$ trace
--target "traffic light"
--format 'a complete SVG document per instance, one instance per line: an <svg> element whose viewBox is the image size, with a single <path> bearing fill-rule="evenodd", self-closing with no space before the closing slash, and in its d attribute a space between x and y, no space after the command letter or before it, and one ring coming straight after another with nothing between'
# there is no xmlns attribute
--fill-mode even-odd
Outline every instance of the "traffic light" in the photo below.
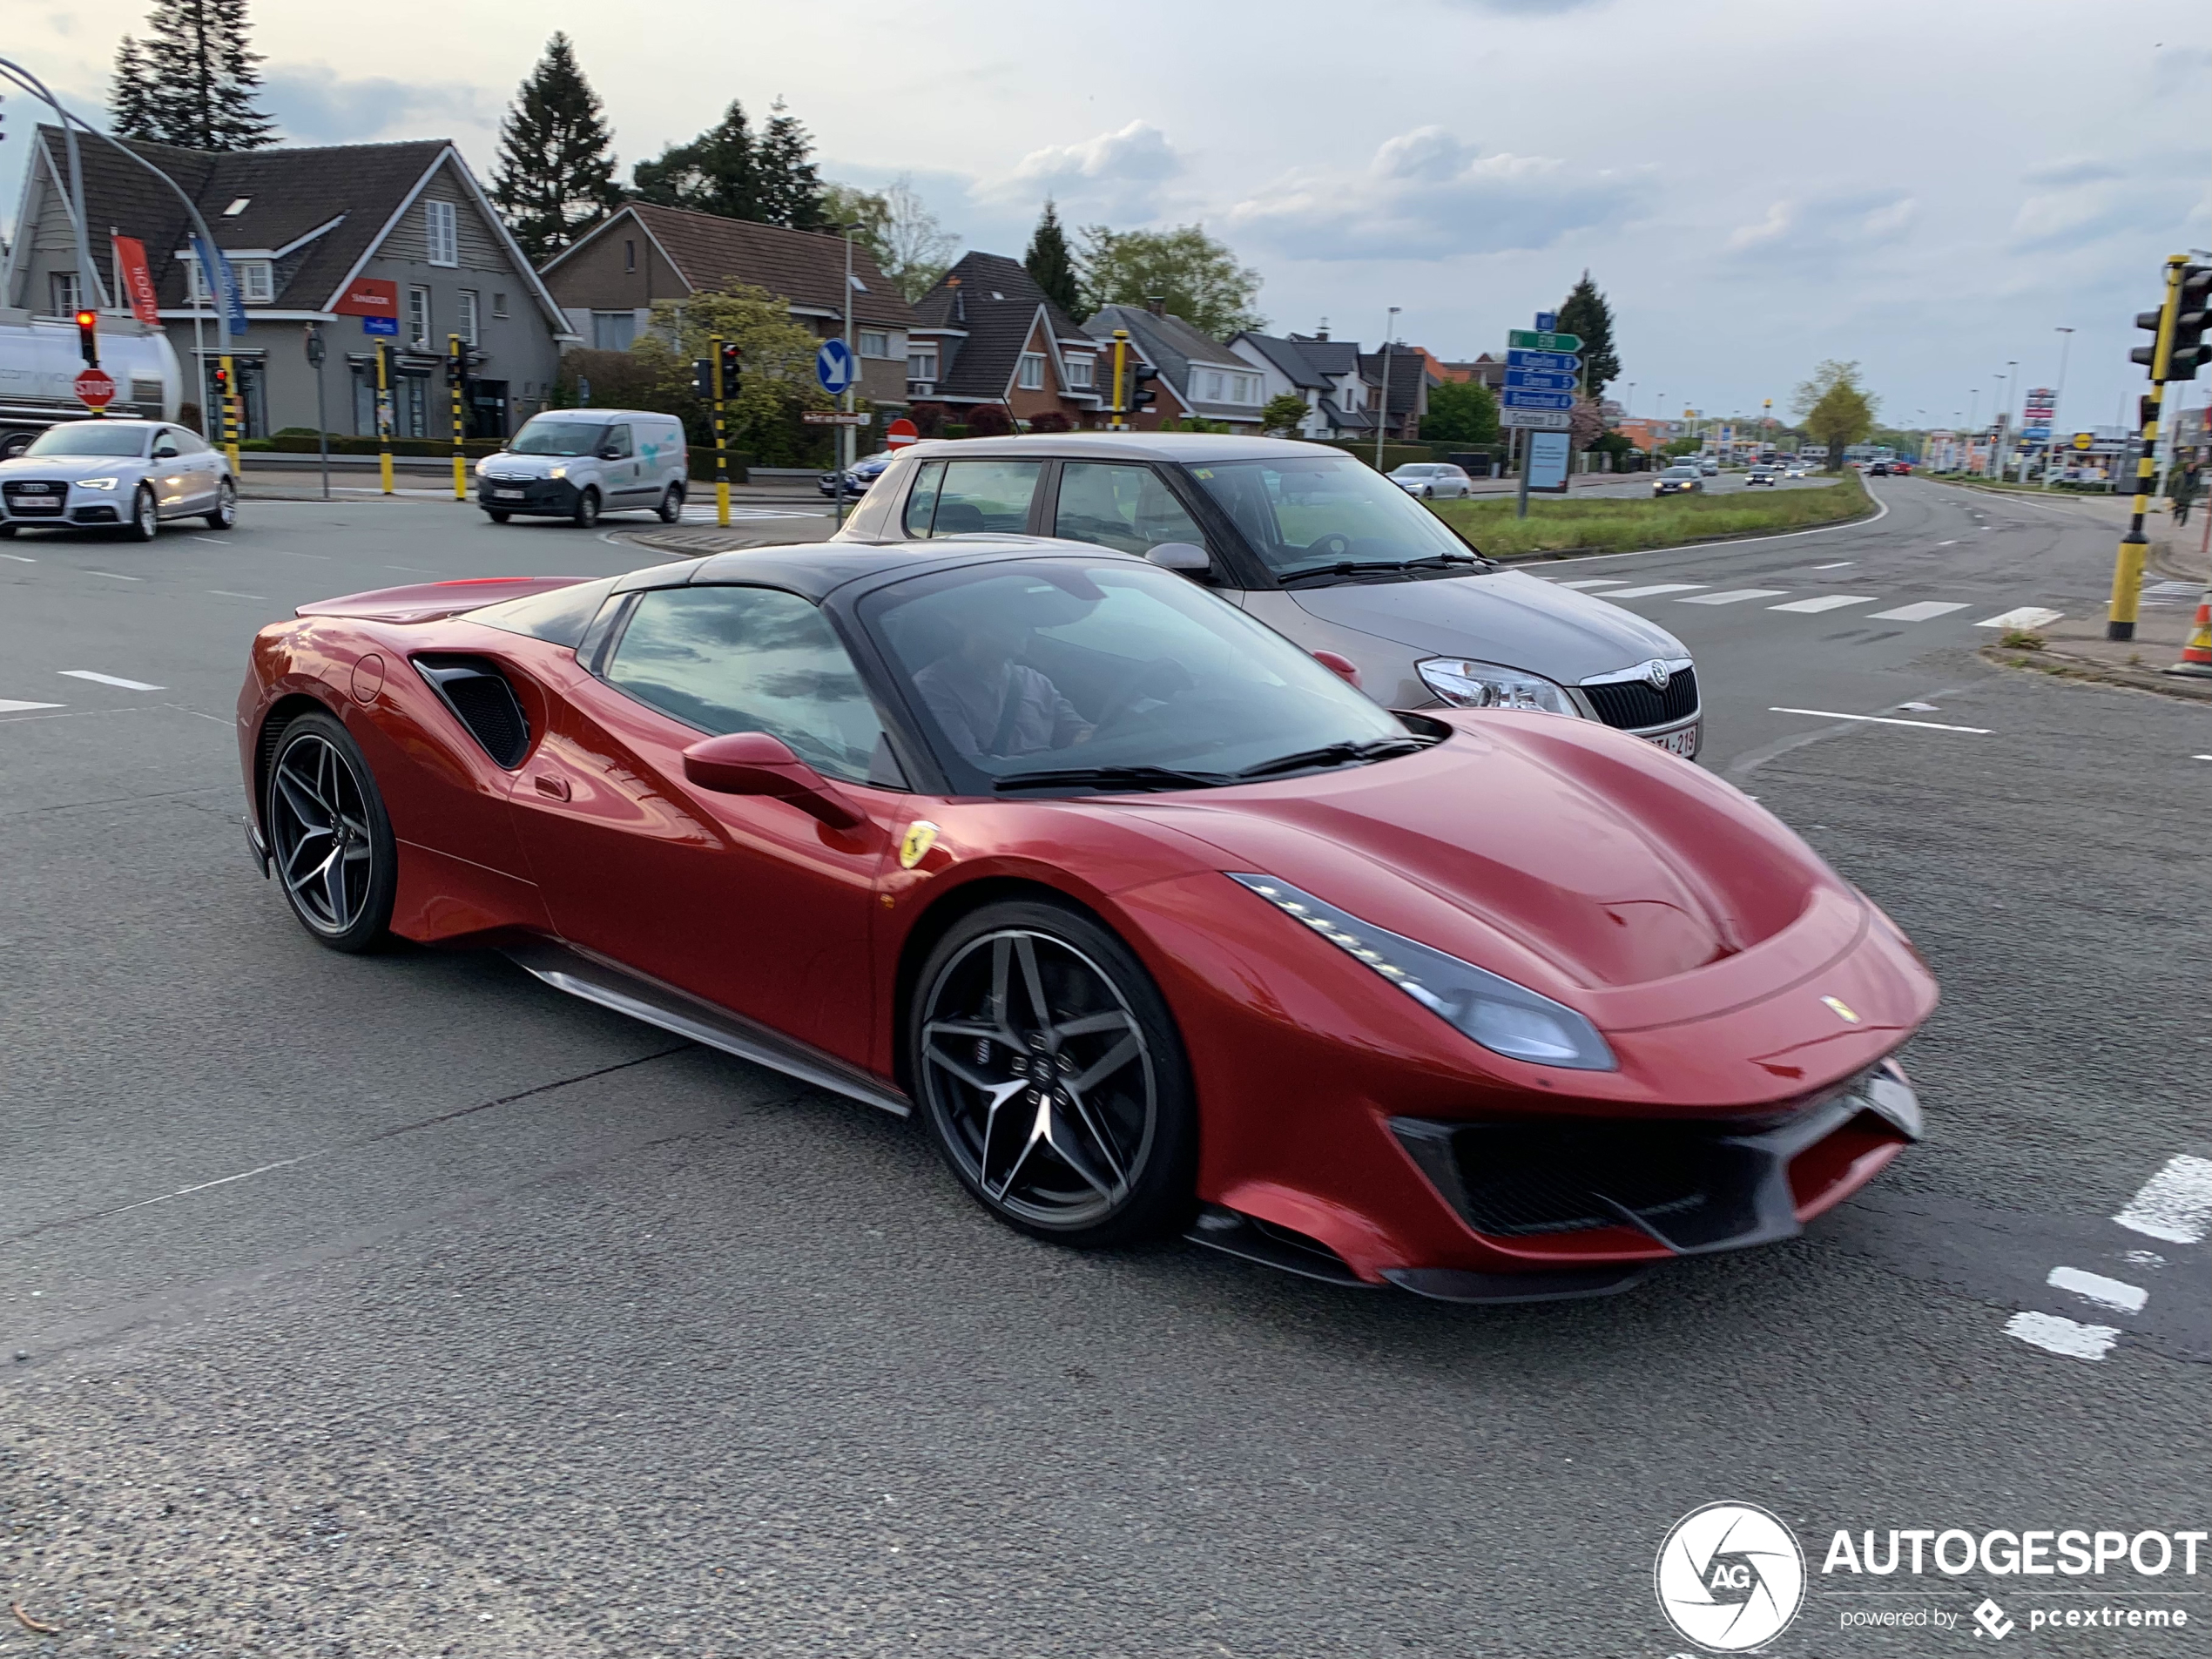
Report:
<svg viewBox="0 0 2212 1659"><path fill-rule="evenodd" d="M445 382L450 388L464 387L469 377L469 351L458 336L451 336L445 363Z"/></svg>
<svg viewBox="0 0 2212 1659"><path fill-rule="evenodd" d="M1131 409L1140 409L1152 406L1157 401L1157 395L1150 384L1158 378L1159 371L1156 367L1140 361L1134 366L1131 375L1134 388L1130 404Z"/></svg>
<svg viewBox="0 0 2212 1659"><path fill-rule="evenodd" d="M696 395L703 401L711 401L714 396L713 376L713 364L711 359L703 357L693 361L694 388Z"/></svg>
<svg viewBox="0 0 2212 1659"><path fill-rule="evenodd" d="M733 342L725 342L721 348L722 395L725 401L734 399L738 395L741 379L742 347Z"/></svg>
<svg viewBox="0 0 2212 1659"><path fill-rule="evenodd" d="M210 374L212 385L219 408L227 412L228 401L231 393L231 377L229 369L219 363L212 368Z"/></svg>
<svg viewBox="0 0 2212 1659"><path fill-rule="evenodd" d="M2194 380L2201 365L2212 361L2212 350L2202 343L2208 323L2212 318L2212 266L2194 265L2183 266L2175 299L2176 313L2168 359L2166 380L2172 381Z"/></svg>
<svg viewBox="0 0 2212 1659"><path fill-rule="evenodd" d="M89 367L98 367L99 361L97 335L98 313L90 309L80 309L74 315L79 336L80 350L84 362Z"/></svg>

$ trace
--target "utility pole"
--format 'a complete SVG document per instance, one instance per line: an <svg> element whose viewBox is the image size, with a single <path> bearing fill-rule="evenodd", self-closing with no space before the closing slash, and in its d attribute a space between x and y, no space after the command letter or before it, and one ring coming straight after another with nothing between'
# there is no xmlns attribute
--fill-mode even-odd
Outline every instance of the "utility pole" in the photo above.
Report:
<svg viewBox="0 0 2212 1659"><path fill-rule="evenodd" d="M1401 308L1391 306L1387 312L1386 332L1383 346L1383 361L1380 404L1377 415L1377 432L1375 458L1375 468L1379 473L1382 469L1384 440L1387 424L1391 362L1391 336L1394 331L1394 321ZM1524 482L1523 489L1524 514L1526 489Z"/></svg>
<svg viewBox="0 0 2212 1659"><path fill-rule="evenodd" d="M312 321L306 325L306 350L308 360L314 368L318 419L318 450L320 471L322 499L330 500L328 460L328 437L324 369L326 347L320 322Z"/></svg>
<svg viewBox="0 0 2212 1659"><path fill-rule="evenodd" d="M391 449L393 408L390 378L389 347L384 337L379 336L375 349L376 384L375 411L379 442L380 475L382 494L388 496L395 494L393 455Z"/></svg>
<svg viewBox="0 0 2212 1659"><path fill-rule="evenodd" d="M845 273L843 310L843 337L848 361L853 367L853 378L848 381L843 395L843 411L849 415L855 412L858 361L853 355L853 224L841 226L845 247ZM840 458L836 517L840 526L845 517L848 475L855 460L855 429L848 421L838 428L837 448Z"/></svg>
<svg viewBox="0 0 2212 1659"><path fill-rule="evenodd" d="M465 345L458 333L448 335L448 377L450 381L453 450L453 478L455 500L465 502L467 498L464 436L464 386L466 372Z"/></svg>
<svg viewBox="0 0 2212 1659"><path fill-rule="evenodd" d="M717 524L726 529L730 523L730 483L728 475L725 415L725 402L728 393L725 371L727 347L723 338L716 335L710 340L710 366L716 475Z"/></svg>

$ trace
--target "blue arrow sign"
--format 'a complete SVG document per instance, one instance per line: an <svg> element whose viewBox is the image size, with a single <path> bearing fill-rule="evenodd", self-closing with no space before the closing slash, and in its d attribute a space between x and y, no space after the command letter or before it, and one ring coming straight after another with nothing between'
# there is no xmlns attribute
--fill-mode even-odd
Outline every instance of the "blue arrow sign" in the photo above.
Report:
<svg viewBox="0 0 2212 1659"><path fill-rule="evenodd" d="M1503 392L1501 401L1504 408L1556 410L1572 409L1575 399L1568 393L1530 390L1509 388Z"/></svg>
<svg viewBox="0 0 2212 1659"><path fill-rule="evenodd" d="M1576 376L1570 373L1553 373L1509 368L1504 377L1504 385L1508 388L1558 392L1571 392L1575 388Z"/></svg>
<svg viewBox="0 0 2212 1659"><path fill-rule="evenodd" d="M1582 366L1581 356L1573 354L1517 348L1508 349L1506 358L1508 368L1570 374L1578 373Z"/></svg>
<svg viewBox="0 0 2212 1659"><path fill-rule="evenodd" d="M857 377L857 370L853 353L841 338L832 338L823 341L817 353L815 368L818 380L825 390L833 395L841 394L847 389Z"/></svg>

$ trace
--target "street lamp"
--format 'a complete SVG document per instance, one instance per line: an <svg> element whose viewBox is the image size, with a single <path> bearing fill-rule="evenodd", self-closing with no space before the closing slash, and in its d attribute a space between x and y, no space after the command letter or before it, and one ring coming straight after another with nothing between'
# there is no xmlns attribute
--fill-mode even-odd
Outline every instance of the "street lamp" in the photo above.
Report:
<svg viewBox="0 0 2212 1659"><path fill-rule="evenodd" d="M1377 414L1375 466L1377 471L1382 471L1383 448L1387 423L1391 361L1391 341L1394 330L1395 319L1402 308L1393 306L1387 308L1386 332L1382 347L1383 363L1380 402Z"/></svg>

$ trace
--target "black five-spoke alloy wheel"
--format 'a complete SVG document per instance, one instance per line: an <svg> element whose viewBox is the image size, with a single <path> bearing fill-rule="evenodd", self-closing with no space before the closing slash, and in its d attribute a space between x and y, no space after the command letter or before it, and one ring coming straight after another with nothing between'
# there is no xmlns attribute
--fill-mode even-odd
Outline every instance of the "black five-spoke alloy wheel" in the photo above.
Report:
<svg viewBox="0 0 2212 1659"><path fill-rule="evenodd" d="M1197 1138L1187 1065L1167 1007L1149 975L1121 942L1086 917L1048 902L1010 902L987 907L955 925L933 950L918 982L910 1040L913 1078L932 1133L955 1174L1001 1219L1035 1235L1081 1245L1124 1243L1183 1222L1189 1206Z"/></svg>
<svg viewBox="0 0 2212 1659"><path fill-rule="evenodd" d="M335 718L320 711L302 715L287 725L278 745L265 792L266 827L276 873L294 914L313 936L334 948L352 953L369 948L381 940L392 913L396 869L395 844L381 797L360 750Z"/></svg>

